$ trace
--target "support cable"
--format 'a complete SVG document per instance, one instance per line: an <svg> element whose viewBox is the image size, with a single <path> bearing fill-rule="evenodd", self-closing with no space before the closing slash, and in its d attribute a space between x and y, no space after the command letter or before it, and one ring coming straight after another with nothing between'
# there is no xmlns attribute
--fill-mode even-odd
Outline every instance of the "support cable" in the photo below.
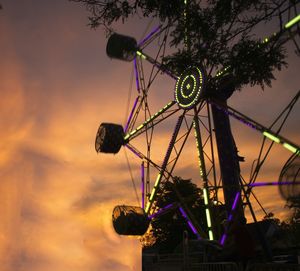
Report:
<svg viewBox="0 0 300 271"><path fill-rule="evenodd" d="M126 109L124 117L124 119L123 123L124 123L123 127L127 126L127 121L129 113L130 102L132 94L133 86L134 69L132 67L130 79L130 83L127 96Z"/></svg>
<svg viewBox="0 0 300 271"><path fill-rule="evenodd" d="M131 179L135 194L138 206L140 206L140 202L137 190L134 179L131 167L129 161L127 153L125 148L123 148L124 150L126 160L128 169L130 174Z"/></svg>

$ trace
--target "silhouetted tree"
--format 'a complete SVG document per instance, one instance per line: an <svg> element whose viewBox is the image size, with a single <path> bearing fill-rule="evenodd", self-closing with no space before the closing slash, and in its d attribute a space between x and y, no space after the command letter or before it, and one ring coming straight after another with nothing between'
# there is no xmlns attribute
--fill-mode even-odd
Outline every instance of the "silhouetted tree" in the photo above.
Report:
<svg viewBox="0 0 300 271"><path fill-rule="evenodd" d="M185 205L193 215L198 224L203 230L207 230L203 196L201 188L199 188L189 180L185 180L175 176L174 181L167 181L160 190L156 203L156 207L162 208L170 204L185 204ZM171 252L182 242L183 236L183 232L187 231L190 239L196 239L196 235L191 230L187 224L187 222L177 207L175 207L158 216L151 221L151 229L145 239L152 239L154 242L149 246L157 248L161 252Z"/></svg>
<svg viewBox="0 0 300 271"><path fill-rule="evenodd" d="M274 235L270 238L269 242L270 242L272 247L275 251L279 249L281 251L290 251L295 248L300 249L300 208L293 208L291 216L287 220L283 221L275 217L273 213L270 213L265 216L263 220L267 220L272 221L276 226L277 224L277 229ZM289 252L284 252L287 253Z"/></svg>
<svg viewBox="0 0 300 271"><path fill-rule="evenodd" d="M278 15L278 10L286 7L289 1L281 0L268 1L264 0L210 0L206 1L188 0L186 6L183 0L138 0L69 0L84 3L90 14L89 18L91 27L103 26L111 32L114 23L118 21L124 22L134 15L142 17L156 17L160 22L170 23L170 46L174 47L173 53L164 59L169 68L175 72L180 73L188 66L203 65L208 74L228 66L233 77L235 89L239 89L243 85L248 84L252 85L269 86L274 78L273 72L280 69L286 64L284 60L285 56L283 43L274 38L270 42L264 43L252 33L259 23L269 21ZM187 34L188 48L184 46ZM182 14L187 13L187 18Z"/></svg>
<svg viewBox="0 0 300 271"><path fill-rule="evenodd" d="M274 213L271 212L267 214L263 217L263 220L268 220L273 222L274 224L278 225L282 224L281 223L280 219L279 219L275 217Z"/></svg>
<svg viewBox="0 0 300 271"><path fill-rule="evenodd" d="M292 214L291 216L282 228L285 228L288 233L289 236L292 243L300 248L300 207L298 206L292 208Z"/></svg>

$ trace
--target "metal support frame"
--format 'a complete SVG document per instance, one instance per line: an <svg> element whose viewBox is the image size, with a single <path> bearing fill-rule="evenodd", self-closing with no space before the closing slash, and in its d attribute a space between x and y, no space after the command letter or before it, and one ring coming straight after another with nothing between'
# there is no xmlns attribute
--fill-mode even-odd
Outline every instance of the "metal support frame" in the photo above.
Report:
<svg viewBox="0 0 300 271"><path fill-rule="evenodd" d="M174 114L180 110L179 108L172 111L170 109L176 102L172 101L165 106L154 115L150 115L150 111L147 106L147 92L151 83L151 79L147 88L145 84L143 68L141 64L144 59L161 71L177 81L178 77L174 73L168 70L165 65L160 63L143 52L143 48L151 41L168 28L161 25L156 28L144 39L139 43L134 62L136 85L139 95L135 101L124 130L126 134L124 138L127 147L142 160L141 171L142 205L145 208L145 168L147 172L146 189L146 196L149 190L149 165L155 167L159 172L145 209L147 214L150 214L158 189L163 179L166 180L172 176L172 172L176 164L190 132L192 127L189 128L187 133L182 137L184 138L179 152L173 160L169 161L173 149L176 150L175 145L179 140L177 138L184 116L185 112L179 117L166 153L162 166L155 164L150 158L150 153L144 155L132 146L129 142L136 137L147 131ZM210 111L209 104L213 106L252 128L261 132L267 138L282 145L287 149L296 155L300 155L300 150L299 146L295 144L246 116L234 109L222 103L212 100L208 100L207 107L209 118L208 128L211 152L211 160L214 179L214 186L216 190L214 197L218 201L217 194L218 184L217 186L214 158L214 154L212 136L212 126L210 120ZM209 234L210 239L213 240L213 235L209 207L209 199L208 194L210 190L205 164L205 161L198 114L196 108L193 122L200 166L200 175L203 181L204 187L203 189ZM283 29L269 38L266 38L263 43L274 41L285 42L295 36L296 32L292 32L291 28L299 23L300 19L300 14L285 24ZM145 121L135 129L133 128L143 105L145 105ZM231 207L232 212L236 210L237 203L240 198L240 191L238 191ZM249 198L242 186L247 202L250 204ZM172 169L168 171L167 167L173 162ZM233 218L229 213L228 222ZM223 72L219 72L216 76L222 76ZM231 70L228 66L224 71ZM149 117L146 118L147 112Z"/></svg>
<svg viewBox="0 0 300 271"><path fill-rule="evenodd" d="M162 72L166 74L172 78L176 80L178 79L178 76L174 75L174 72L169 71L166 66L160 63L151 57L140 50L139 49L136 53L138 57L142 58L142 59L146 60L152 64L156 67Z"/></svg>
<svg viewBox="0 0 300 271"><path fill-rule="evenodd" d="M296 144L276 133L264 126L255 121L229 106L211 99L209 102L210 103L214 105L219 109L241 122L245 124L251 128L260 132L266 137L271 140L282 145L288 150L295 154L300 155L300 147Z"/></svg>
<svg viewBox="0 0 300 271"><path fill-rule="evenodd" d="M198 153L199 163L200 177L202 178L203 182L203 188L204 200L206 216L208 231L210 240L214 240L214 236L212 228L211 217L211 215L209 205L209 198L208 193L209 195L208 185L208 181L205 164L205 160L204 159L201 135L199 124L199 120L198 113L196 109L194 109L195 116L194 117L193 123L195 134L196 144Z"/></svg>
<svg viewBox="0 0 300 271"><path fill-rule="evenodd" d="M134 130L130 131L124 136L124 140L127 142L131 140L147 130L154 127L156 125L167 118L171 116L175 113L179 111L180 109L178 108L173 111L172 112L168 111L175 103L175 101L171 101L156 113L151 116ZM162 114L166 113L167 115L165 116ZM161 118L159 119L157 118L161 116Z"/></svg>
<svg viewBox="0 0 300 271"><path fill-rule="evenodd" d="M164 174L172 151L178 134L184 117L184 114L182 114L178 119L171 139L169 145L160 171L158 175L155 183L153 188L148 202L147 203L145 210L145 211L149 216L150 211L156 195L158 189L160 185L160 183Z"/></svg>

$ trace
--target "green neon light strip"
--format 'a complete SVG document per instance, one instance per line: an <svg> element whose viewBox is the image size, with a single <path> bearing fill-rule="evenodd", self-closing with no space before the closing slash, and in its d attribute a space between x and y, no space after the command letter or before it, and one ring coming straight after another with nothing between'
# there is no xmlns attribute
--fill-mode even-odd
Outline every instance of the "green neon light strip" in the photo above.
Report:
<svg viewBox="0 0 300 271"><path fill-rule="evenodd" d="M136 128L136 129L132 131L128 134L125 135L124 140L126 140L128 139L135 134L149 123L152 121L167 110L176 102L172 101L170 102L160 110L156 113L150 117L143 123Z"/></svg>
<svg viewBox="0 0 300 271"><path fill-rule="evenodd" d="M287 23L285 25L286 30L287 29L291 27L295 24L299 22L300 20L300 15L297 16L291 20Z"/></svg>
<svg viewBox="0 0 300 271"><path fill-rule="evenodd" d="M149 202L152 202L154 197L156 193L156 191L159 186L161 179L162 176L160 172L157 177L156 181L152 190L151 195L149 200L151 201Z"/></svg>
<svg viewBox="0 0 300 271"><path fill-rule="evenodd" d="M211 220L210 213L208 208L206 208L206 212L207 224L208 228L211 228Z"/></svg>
<svg viewBox="0 0 300 271"><path fill-rule="evenodd" d="M264 131L263 134L265 136L273 141L277 143L280 143L280 139L277 137L268 132Z"/></svg>
<svg viewBox="0 0 300 271"><path fill-rule="evenodd" d="M198 152L199 161L200 171L200 175L206 183L207 185L207 180L206 173L205 173L205 177L203 177L203 173L201 160L201 155L199 145L202 144L201 141L201 136L200 134L199 129L198 118L194 119L193 124L195 132L196 143ZM210 240L214 240L213 232L212 231L211 227L212 227L210 211L209 206L209 201L208 192L206 187L203 188L203 193L205 208L206 215L207 225L209 229L209 238ZM205 167L204 166L204 170L205 172Z"/></svg>
<svg viewBox="0 0 300 271"><path fill-rule="evenodd" d="M159 173L154 186L155 188L158 187L159 183L160 183L161 177L162 176L161 173Z"/></svg>
<svg viewBox="0 0 300 271"><path fill-rule="evenodd" d="M222 70L218 72L217 71L216 77L218 77L225 73L230 67L228 66Z"/></svg>
<svg viewBox="0 0 300 271"><path fill-rule="evenodd" d="M197 134L196 130L196 126L195 121L193 121L194 133L194 135L196 139L196 143L198 154L199 166L199 170L200 176L203 180L203 173L201 161L200 155L200 151L199 146ZM204 196L204 200L206 200L207 199L207 192L205 188L204 189L202 189L206 191L202 193L206 193ZM207 201L208 204L208 199Z"/></svg>
<svg viewBox="0 0 300 271"><path fill-rule="evenodd" d="M148 59L147 58L142 52L138 51L135 53L140 57L144 59Z"/></svg>
<svg viewBox="0 0 300 271"><path fill-rule="evenodd" d="M288 150L294 153L297 153L297 155L300 155L300 147L287 139L279 135L258 123L242 114L229 106L224 107L222 104L216 103L213 100L212 104L216 104L226 111L229 115L238 120L241 121L249 126L254 129L260 132L266 137L273 141L282 145Z"/></svg>
<svg viewBox="0 0 300 271"><path fill-rule="evenodd" d="M142 127L143 129L144 124L142 124L136 128L137 131L141 129Z"/></svg>
<svg viewBox="0 0 300 271"><path fill-rule="evenodd" d="M208 200L207 189L205 188L203 189L204 201L205 205L208 205Z"/></svg>
<svg viewBox="0 0 300 271"><path fill-rule="evenodd" d="M263 135L274 141L274 142L282 144L286 149L294 153L298 153L296 154L300 155L300 149L286 142L285 142L279 138L266 131L262 133L264 134Z"/></svg>
<svg viewBox="0 0 300 271"><path fill-rule="evenodd" d="M150 211L150 206L151 206L150 202L148 202L145 209L145 211L148 215L149 209Z"/></svg>
<svg viewBox="0 0 300 271"><path fill-rule="evenodd" d="M291 27L300 21L300 15L297 15L297 16L285 24L285 29L287 29ZM229 67L226 67L225 69L218 72L217 71L216 77L218 77L222 75ZM263 41L262 43L266 43L270 41L270 39L266 37ZM278 35L276 34L278 33L274 33L274 36Z"/></svg>
<svg viewBox="0 0 300 271"><path fill-rule="evenodd" d="M299 156L300 154L300 150L295 147L294 147L287 143L283 143L283 146L290 151L294 153L296 153L297 152Z"/></svg>
<svg viewBox="0 0 300 271"><path fill-rule="evenodd" d="M183 12L185 29L184 32L184 43L187 50L188 48L188 36L187 31L188 33L187 28L187 0L184 0L184 12Z"/></svg>
<svg viewBox="0 0 300 271"><path fill-rule="evenodd" d="M151 193L149 200L145 209L145 211L147 214L150 210L150 206L151 207L154 197L155 196L161 180L162 179L162 175L160 172L157 177L156 181Z"/></svg>
<svg viewBox="0 0 300 271"><path fill-rule="evenodd" d="M156 191L157 188L155 186L152 190L151 195L149 200L150 200L151 203L155 195Z"/></svg>

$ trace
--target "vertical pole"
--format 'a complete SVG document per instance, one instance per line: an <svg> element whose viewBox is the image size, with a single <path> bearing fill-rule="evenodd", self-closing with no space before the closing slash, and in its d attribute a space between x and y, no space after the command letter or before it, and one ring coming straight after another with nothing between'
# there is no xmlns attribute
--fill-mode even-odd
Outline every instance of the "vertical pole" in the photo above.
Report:
<svg viewBox="0 0 300 271"><path fill-rule="evenodd" d="M140 89L139 76L137 64L137 60L135 57L134 62L134 69L136 82L136 86L138 93L140 93Z"/></svg>
<svg viewBox="0 0 300 271"><path fill-rule="evenodd" d="M235 197L231 210L230 214L228 216L227 223L228 223L226 228L219 242L221 246L222 245L223 246L226 240L229 227L229 223L232 221L235 209L237 205L238 201L239 200L241 195L240 194L239 192L238 192Z"/></svg>
<svg viewBox="0 0 300 271"><path fill-rule="evenodd" d="M197 115L197 111L195 108L195 114L193 124L194 125L196 142L198 153L199 162L200 176L202 178L203 182L203 191L205 208L207 224L208 229L209 237L210 240L214 240L214 237L212 229L211 216L209 205L209 199L208 192L209 194L208 187L208 180L206 170L205 163L202 146L202 142L199 124L198 113Z"/></svg>
<svg viewBox="0 0 300 271"><path fill-rule="evenodd" d="M125 126L124 133L126 134L127 132L131 121L136 108L137 104L139 100L140 96L138 96L135 100L134 104L128 119L126 124Z"/></svg>
<svg viewBox="0 0 300 271"><path fill-rule="evenodd" d="M219 159L220 168L223 186L223 190L225 201L225 205L228 215L230 214L232 205L233 205L236 195L241 192L240 183L240 170L239 161L237 153L237 150L231 130L230 122L229 117L226 113L218 108L214 105L212 105L212 113L215 131L216 140ZM244 213L243 209L242 204L238 204L236 211L236 218L239 219L244 218ZM238 202L242 203L240 195ZM222 102L226 102L226 100Z"/></svg>
<svg viewBox="0 0 300 271"><path fill-rule="evenodd" d="M145 204L145 179L144 164L144 160L141 165L141 187L142 201L141 205L142 203L142 207L144 210Z"/></svg>
<svg viewBox="0 0 300 271"><path fill-rule="evenodd" d="M217 181L216 169L215 164L215 154L213 142L213 136L212 138L213 130L211 120L211 116L210 107L208 103L206 104L207 110L208 120L209 130L210 142L211 156L212 164L213 174L214 186L216 190L218 189L217 186L218 186ZM215 191L215 195L214 200L218 202L218 191Z"/></svg>

